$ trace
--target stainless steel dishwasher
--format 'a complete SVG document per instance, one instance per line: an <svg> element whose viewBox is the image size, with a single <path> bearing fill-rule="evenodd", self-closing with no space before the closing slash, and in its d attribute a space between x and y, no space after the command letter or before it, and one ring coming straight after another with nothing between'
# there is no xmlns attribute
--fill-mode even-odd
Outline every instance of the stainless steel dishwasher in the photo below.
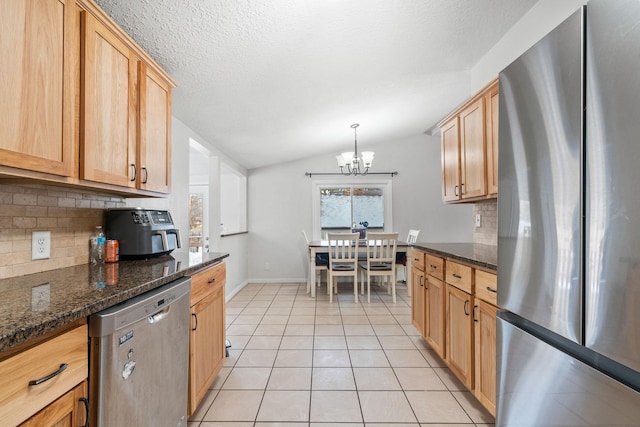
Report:
<svg viewBox="0 0 640 427"><path fill-rule="evenodd" d="M97 427L118 427L127 426L150 427L182 427L187 425L187 407L191 279L182 278L91 316L89 322L90 348L90 425Z"/></svg>

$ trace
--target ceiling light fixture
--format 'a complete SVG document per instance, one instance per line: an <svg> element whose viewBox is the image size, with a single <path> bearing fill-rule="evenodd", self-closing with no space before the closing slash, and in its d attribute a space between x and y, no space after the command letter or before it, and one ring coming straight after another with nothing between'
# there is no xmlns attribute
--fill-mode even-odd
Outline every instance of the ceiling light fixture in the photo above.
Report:
<svg viewBox="0 0 640 427"><path fill-rule="evenodd" d="M351 125L351 128L354 129L354 152L344 152L336 157L338 165L342 174L346 176L353 175L367 175L368 171L372 164L374 152L370 151L361 152L361 157L358 156L357 137L357 129L360 125L356 123Z"/></svg>

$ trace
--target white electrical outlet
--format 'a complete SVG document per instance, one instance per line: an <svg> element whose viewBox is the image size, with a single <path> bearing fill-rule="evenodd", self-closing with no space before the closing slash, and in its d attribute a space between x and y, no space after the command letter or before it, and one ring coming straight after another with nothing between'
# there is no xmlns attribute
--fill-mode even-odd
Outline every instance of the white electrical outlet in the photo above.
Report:
<svg viewBox="0 0 640 427"><path fill-rule="evenodd" d="M270 269L270 264L269 262L265 262L264 266L264 270L267 271L271 270Z"/></svg>
<svg viewBox="0 0 640 427"><path fill-rule="evenodd" d="M475 219L475 227L477 228L481 227L481 216L480 214L476 214Z"/></svg>
<svg viewBox="0 0 640 427"><path fill-rule="evenodd" d="M32 232L32 260L46 259L50 258L51 252L51 231L39 231L37 232Z"/></svg>

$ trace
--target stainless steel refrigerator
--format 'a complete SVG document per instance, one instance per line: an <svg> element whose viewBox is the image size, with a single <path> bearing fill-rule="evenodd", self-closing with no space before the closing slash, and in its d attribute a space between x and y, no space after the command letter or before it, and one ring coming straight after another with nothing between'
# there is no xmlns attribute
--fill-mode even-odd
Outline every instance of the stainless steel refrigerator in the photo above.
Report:
<svg viewBox="0 0 640 427"><path fill-rule="evenodd" d="M497 426L640 426L640 213L640 0L592 0L500 73L498 240L498 304L505 309L497 318Z"/></svg>

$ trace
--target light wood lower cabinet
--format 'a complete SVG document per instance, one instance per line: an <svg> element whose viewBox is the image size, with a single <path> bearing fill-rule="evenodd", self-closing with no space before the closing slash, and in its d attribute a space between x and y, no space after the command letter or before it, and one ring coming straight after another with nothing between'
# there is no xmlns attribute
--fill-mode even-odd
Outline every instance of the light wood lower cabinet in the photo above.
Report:
<svg viewBox="0 0 640 427"><path fill-rule="evenodd" d="M425 339L439 356L444 359L446 353L445 342L445 287L444 282L430 275L427 275L425 289L425 315L426 319L425 324L425 330L423 334Z"/></svg>
<svg viewBox="0 0 640 427"><path fill-rule="evenodd" d="M471 315L473 308L473 297L469 294L461 290L450 284L446 284L446 360L450 368L454 373L467 388L473 389L474 379L473 327L473 319Z"/></svg>
<svg viewBox="0 0 640 427"><path fill-rule="evenodd" d="M61 426L81 426L84 419L84 407L80 413L79 398L87 396L85 383L88 375L88 330L85 324L55 336L8 358L0 361L0 425L5 426L15 426L26 421L29 426L46 426L50 425ZM51 422L55 419L60 420L58 424ZM80 383L82 388L75 390Z"/></svg>
<svg viewBox="0 0 640 427"><path fill-rule="evenodd" d="M425 332L425 273L414 267L412 270L412 277L411 281L412 289L412 323L420 333L424 336Z"/></svg>
<svg viewBox="0 0 640 427"><path fill-rule="evenodd" d="M475 357L475 380L474 393L477 398L490 413L495 416L496 406L496 307L482 300L477 300L474 309L474 320L475 324L474 335Z"/></svg>
<svg viewBox="0 0 640 427"><path fill-rule="evenodd" d="M80 384L50 404L35 415L20 425L20 427L80 427L86 425L86 416L88 407L87 392L87 382L85 381Z"/></svg>
<svg viewBox="0 0 640 427"><path fill-rule="evenodd" d="M225 286L226 268L224 263L201 270L192 276L191 324L189 370L189 381L188 414L192 415L195 411L223 366L225 358Z"/></svg>

